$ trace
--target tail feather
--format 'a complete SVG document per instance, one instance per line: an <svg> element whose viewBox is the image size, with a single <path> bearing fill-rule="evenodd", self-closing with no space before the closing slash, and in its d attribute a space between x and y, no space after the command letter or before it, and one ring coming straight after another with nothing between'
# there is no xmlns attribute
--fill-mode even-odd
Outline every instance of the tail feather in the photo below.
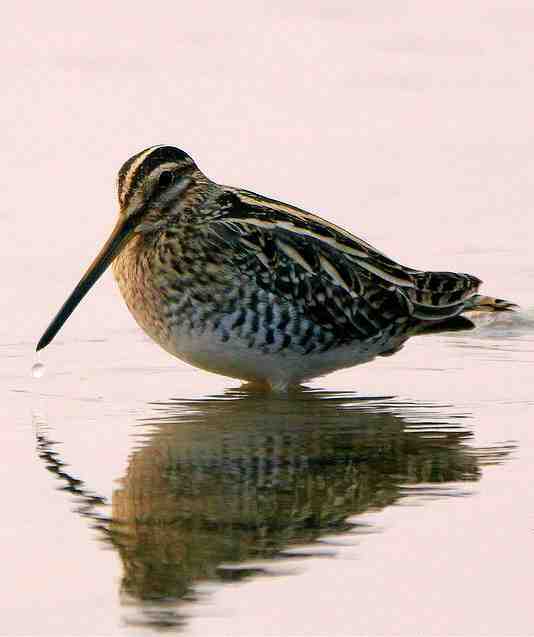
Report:
<svg viewBox="0 0 534 637"><path fill-rule="evenodd" d="M427 271L412 271L411 274L414 285L411 289L403 289L411 307L411 316L414 320L411 326L411 335L474 329L475 325L473 321L479 312L489 312L512 311L518 308L516 304L506 300L478 294L478 289L482 281L473 275L462 273Z"/></svg>
<svg viewBox="0 0 534 637"><path fill-rule="evenodd" d="M516 304L502 299L476 294L469 298L465 303L465 312L478 311L488 312L509 311L513 311L520 307Z"/></svg>
<svg viewBox="0 0 534 637"><path fill-rule="evenodd" d="M412 275L415 287L407 292L413 307L412 317L423 322L441 322L449 320L469 312L482 312L509 311L518 308L516 304L505 300L478 294L478 289L482 281L473 275L462 273L428 271L426 272L417 272Z"/></svg>
<svg viewBox="0 0 534 637"><path fill-rule="evenodd" d="M415 288L412 292L412 301L426 305L438 306L447 305L452 305L460 303L478 291L478 289L482 281L476 277L470 274L449 272L427 271L429 272L418 272L414 277Z"/></svg>
<svg viewBox="0 0 534 637"><path fill-rule="evenodd" d="M480 313L488 313L506 311L514 311L520 307L516 304L505 300L476 294L466 300L461 304L438 309L449 311L449 317L444 314L441 317L435 314L435 309L431 314L429 306L421 307L419 312L413 312L420 321L412 327L411 335L415 335L469 330L474 328L476 324L476 316Z"/></svg>

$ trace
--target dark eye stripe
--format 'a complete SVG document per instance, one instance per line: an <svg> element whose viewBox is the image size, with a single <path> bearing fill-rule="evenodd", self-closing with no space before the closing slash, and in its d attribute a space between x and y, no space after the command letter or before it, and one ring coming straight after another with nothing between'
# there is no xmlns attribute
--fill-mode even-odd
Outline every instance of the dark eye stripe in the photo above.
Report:
<svg viewBox="0 0 534 637"><path fill-rule="evenodd" d="M177 162L175 163L192 162L191 158L183 151L177 148L170 146L155 147L136 168L134 173L130 175L131 168L138 157L150 149L146 149L128 160L119 171L119 192L122 198L121 205L126 206L142 181L162 163ZM127 191L123 192L126 183L128 184Z"/></svg>

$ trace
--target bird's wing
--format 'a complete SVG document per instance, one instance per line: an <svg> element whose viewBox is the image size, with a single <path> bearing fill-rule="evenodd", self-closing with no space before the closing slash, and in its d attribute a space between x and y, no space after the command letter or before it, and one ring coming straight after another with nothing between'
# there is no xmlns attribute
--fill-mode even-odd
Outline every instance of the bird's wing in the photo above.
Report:
<svg viewBox="0 0 534 637"><path fill-rule="evenodd" d="M209 223L214 248L232 255L232 262L249 275L255 277L259 285L300 308L302 312L344 340L372 338L411 319L428 320L443 320L459 314L464 308L464 298L475 291L479 281L473 277L446 273L426 273L402 266L357 237L319 217L289 205L243 190L226 188L218 203L219 215Z"/></svg>

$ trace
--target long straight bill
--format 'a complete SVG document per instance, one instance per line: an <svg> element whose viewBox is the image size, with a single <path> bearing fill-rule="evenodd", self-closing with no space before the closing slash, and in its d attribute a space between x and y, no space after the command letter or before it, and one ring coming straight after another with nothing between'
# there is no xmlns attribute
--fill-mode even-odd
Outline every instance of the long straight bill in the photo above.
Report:
<svg viewBox="0 0 534 637"><path fill-rule="evenodd" d="M131 217L127 219L119 219L109 238L91 264L82 278L56 315L40 339L36 347L36 352L42 349L50 343L77 306L94 284L100 277L127 242L131 238L133 229L136 223Z"/></svg>

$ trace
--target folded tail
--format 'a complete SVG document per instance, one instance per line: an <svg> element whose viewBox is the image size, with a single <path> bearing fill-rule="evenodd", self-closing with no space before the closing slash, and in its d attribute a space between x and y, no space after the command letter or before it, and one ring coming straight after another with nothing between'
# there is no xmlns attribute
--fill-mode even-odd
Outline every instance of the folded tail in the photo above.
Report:
<svg viewBox="0 0 534 637"><path fill-rule="evenodd" d="M464 312L479 311L488 312L509 311L513 311L520 307L516 304L502 299L476 294L466 300Z"/></svg>
<svg viewBox="0 0 534 637"><path fill-rule="evenodd" d="M478 294L478 288L482 282L478 278L468 274L444 272L420 272L414 275L415 289L409 291L413 308L412 316L417 320L412 329L412 334L418 334L471 329L476 326L472 321L478 313L482 313L506 311L512 311L518 308L516 304L506 300Z"/></svg>

